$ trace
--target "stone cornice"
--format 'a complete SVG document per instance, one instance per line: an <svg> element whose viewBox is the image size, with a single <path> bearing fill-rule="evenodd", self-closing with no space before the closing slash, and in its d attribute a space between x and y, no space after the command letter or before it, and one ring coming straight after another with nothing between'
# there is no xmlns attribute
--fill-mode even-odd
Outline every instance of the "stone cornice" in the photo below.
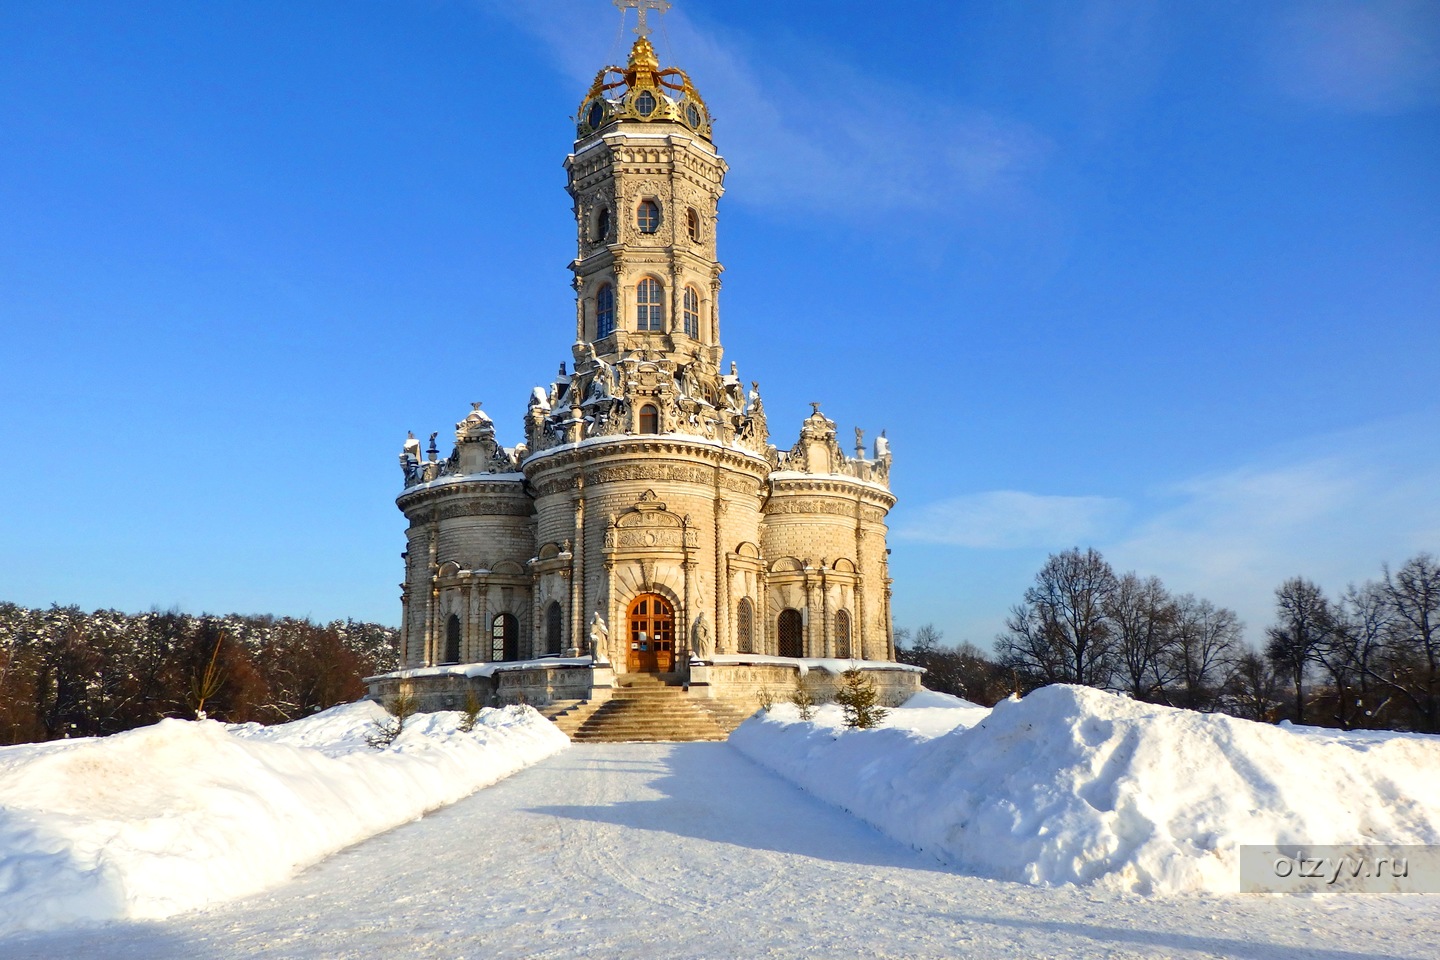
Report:
<svg viewBox="0 0 1440 960"><path fill-rule="evenodd" d="M455 499L487 498L491 500L508 500L516 504L529 502L529 496L525 489L525 477L520 474L505 474L502 479L500 475L449 476L407 489L396 500L397 507L408 516L419 509L431 507Z"/></svg>
<svg viewBox="0 0 1440 960"><path fill-rule="evenodd" d="M791 473L783 478L770 477L771 487L770 503L790 497L823 497L842 498L851 502L858 500L866 504L878 506L887 511L895 505L897 498L887 490L861 480L832 474L801 476Z"/></svg>
<svg viewBox="0 0 1440 960"><path fill-rule="evenodd" d="M557 470L570 471L581 466L590 467L639 461L656 463L679 462L712 467L716 465L753 476L762 482L771 470L770 464L762 456L741 448L682 435L626 435L587 439L581 443L560 445L532 455L521 465L526 477L532 483Z"/></svg>

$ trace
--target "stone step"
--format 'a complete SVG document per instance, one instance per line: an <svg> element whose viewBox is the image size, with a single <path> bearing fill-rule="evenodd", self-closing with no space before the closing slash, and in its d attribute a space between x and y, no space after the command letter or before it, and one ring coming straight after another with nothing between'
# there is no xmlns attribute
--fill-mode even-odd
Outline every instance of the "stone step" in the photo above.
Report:
<svg viewBox="0 0 1440 960"><path fill-rule="evenodd" d="M572 740L588 742L724 740L730 730L681 689L641 680L639 689L651 688L657 696L626 696L637 691L636 685L632 684L617 690L614 697L594 713L571 734Z"/></svg>

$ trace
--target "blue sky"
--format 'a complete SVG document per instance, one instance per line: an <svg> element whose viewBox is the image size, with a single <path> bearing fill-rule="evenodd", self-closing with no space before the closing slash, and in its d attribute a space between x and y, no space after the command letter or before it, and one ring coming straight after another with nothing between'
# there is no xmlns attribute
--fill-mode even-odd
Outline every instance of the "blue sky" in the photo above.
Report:
<svg viewBox="0 0 1440 960"><path fill-rule="evenodd" d="M843 428L887 429L896 456L891 540L897 623L939 625L948 640L987 644L1048 554L1077 544L1238 611L1258 638L1280 579L1303 573L1333 592L1440 542L1440 6L1430 1L915 3L892 7L833 0L774 4L678 0L655 39L663 60L686 68L714 110L717 143L733 167L719 223L726 355L762 384L776 444L789 446L812 399ZM625 56L618 11L602 0L348 0L197 2L0 3L0 546L0 600L398 620L403 534L396 455L406 430L446 435L477 399L516 443L527 393L567 359L574 314L566 267L575 249L562 163L574 137L570 118L596 69Z"/></svg>

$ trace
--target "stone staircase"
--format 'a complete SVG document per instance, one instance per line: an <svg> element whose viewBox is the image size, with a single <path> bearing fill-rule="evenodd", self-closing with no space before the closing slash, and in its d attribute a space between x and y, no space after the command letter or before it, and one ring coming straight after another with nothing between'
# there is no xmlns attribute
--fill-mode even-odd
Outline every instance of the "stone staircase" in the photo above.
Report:
<svg viewBox="0 0 1440 960"><path fill-rule="evenodd" d="M723 740L749 715L722 702L688 693L679 682L663 675L629 674L617 678L617 685L610 700L604 702L574 701L553 704L542 712L575 742L663 742Z"/></svg>

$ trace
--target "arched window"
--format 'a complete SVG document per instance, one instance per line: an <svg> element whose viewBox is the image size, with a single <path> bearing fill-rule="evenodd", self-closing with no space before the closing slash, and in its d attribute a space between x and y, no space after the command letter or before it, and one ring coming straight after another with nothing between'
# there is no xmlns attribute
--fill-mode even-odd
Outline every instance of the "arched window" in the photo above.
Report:
<svg viewBox="0 0 1440 960"><path fill-rule="evenodd" d="M510 661L519 659L518 638L518 621L513 614L503 613L496 616L492 622L492 637L491 661Z"/></svg>
<svg viewBox="0 0 1440 960"><path fill-rule="evenodd" d="M548 654L557 655L561 653L562 639L562 611L559 603L553 601L547 606L546 619L546 649Z"/></svg>
<svg viewBox="0 0 1440 960"><path fill-rule="evenodd" d="M804 656L803 631L803 621L800 611L793 609L786 609L780 613L777 626L778 646L778 655L785 657L794 657L798 658Z"/></svg>
<svg viewBox="0 0 1440 960"><path fill-rule="evenodd" d="M690 240L695 243L700 243L702 238L699 215L694 208L688 208L686 218L687 226L687 233Z"/></svg>
<svg viewBox="0 0 1440 960"><path fill-rule="evenodd" d="M448 619L446 626L446 638L443 663L450 664L458 663L460 659L461 633L461 622L459 616L452 614Z"/></svg>
<svg viewBox="0 0 1440 960"><path fill-rule="evenodd" d="M663 289L657 280L648 277L641 280L637 286L637 331L663 331L664 325Z"/></svg>
<svg viewBox="0 0 1440 960"><path fill-rule="evenodd" d="M597 243L606 243L610 235L611 220L610 213L607 207L602 206L599 210L596 219L596 227L594 241Z"/></svg>
<svg viewBox="0 0 1440 960"><path fill-rule="evenodd" d="M655 201L647 199L641 202L637 209L637 226L642 234L654 234L658 231L660 224L660 207Z"/></svg>
<svg viewBox="0 0 1440 960"><path fill-rule="evenodd" d="M699 338L699 295L693 287L686 287L683 296L683 315L684 333L693 338Z"/></svg>
<svg viewBox="0 0 1440 960"><path fill-rule="evenodd" d="M851 619L848 610L842 610L837 611L835 618L835 657L842 659L848 659L852 656L851 649Z"/></svg>
<svg viewBox="0 0 1440 960"><path fill-rule="evenodd" d="M748 598L742 598L738 603L736 622L737 645L739 653L754 653L753 621L753 606Z"/></svg>
<svg viewBox="0 0 1440 960"><path fill-rule="evenodd" d="M615 302L614 287L608 283L604 283L598 290L596 296L596 339L602 339L613 334L615 327Z"/></svg>
<svg viewBox="0 0 1440 960"><path fill-rule="evenodd" d="M639 428L641 433L648 434L659 434L659 421L657 408L649 403L641 407L639 414Z"/></svg>

